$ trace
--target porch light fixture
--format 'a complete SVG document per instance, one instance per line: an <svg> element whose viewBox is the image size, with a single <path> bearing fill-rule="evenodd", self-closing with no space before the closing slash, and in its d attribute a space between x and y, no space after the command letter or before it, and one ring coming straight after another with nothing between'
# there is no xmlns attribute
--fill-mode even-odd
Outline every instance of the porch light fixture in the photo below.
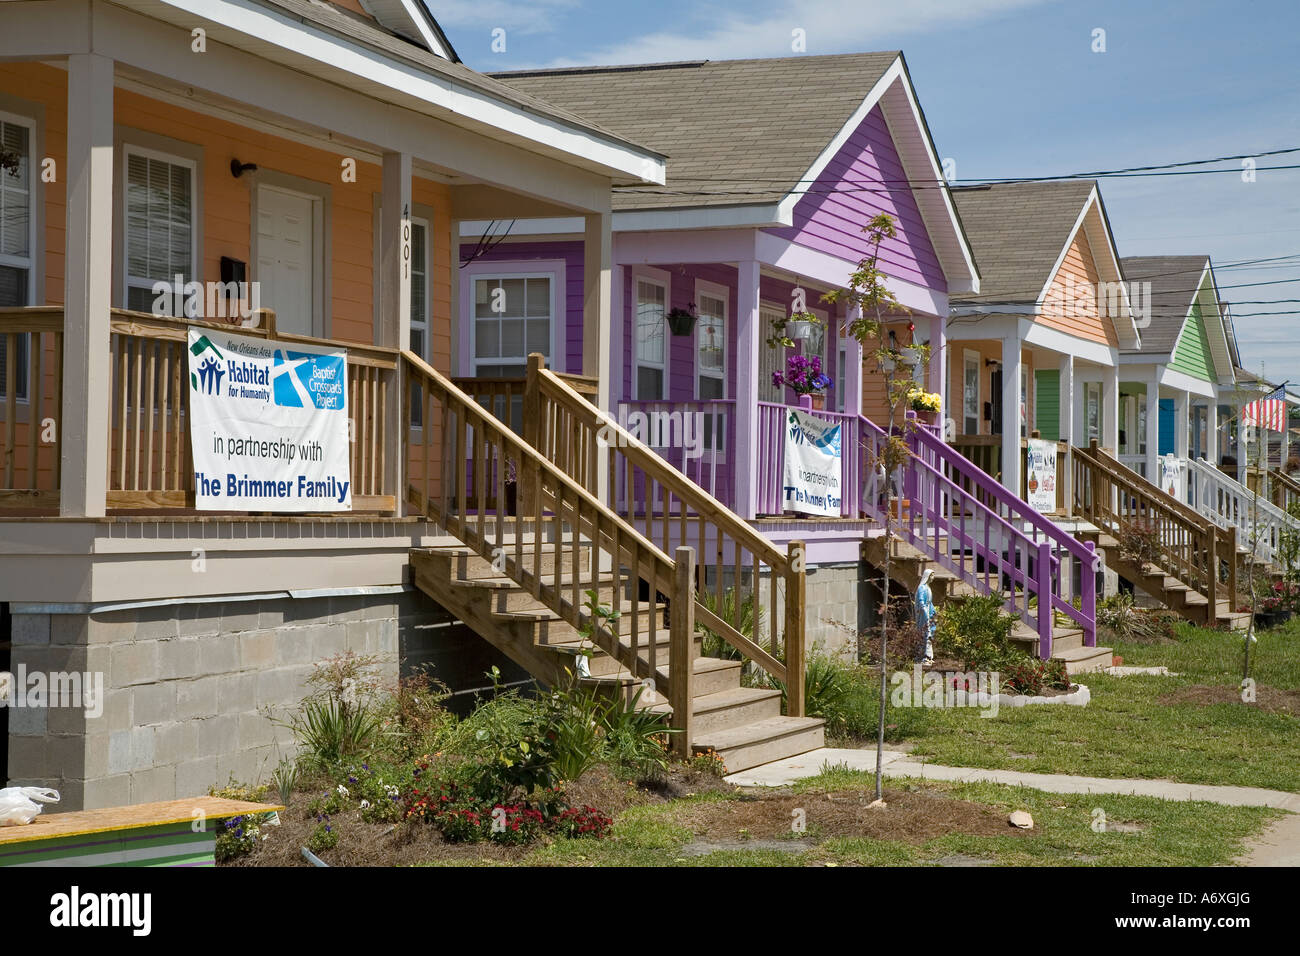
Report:
<svg viewBox="0 0 1300 956"><path fill-rule="evenodd" d="M240 178L244 172L255 171L259 168L255 163L242 163L236 158L232 158L230 165L231 173L234 178Z"/></svg>

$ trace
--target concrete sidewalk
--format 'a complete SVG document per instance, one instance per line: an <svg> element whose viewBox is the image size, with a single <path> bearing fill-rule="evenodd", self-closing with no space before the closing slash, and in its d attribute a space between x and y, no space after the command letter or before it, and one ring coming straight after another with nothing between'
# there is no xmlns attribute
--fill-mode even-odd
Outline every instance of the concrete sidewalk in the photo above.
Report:
<svg viewBox="0 0 1300 956"><path fill-rule="evenodd" d="M961 782L983 781L1069 794L1095 793L1145 796L1184 801L1205 801L1237 806L1260 806L1300 813L1300 794L1249 787L1189 784L1161 780L1117 779L943 766L925 763L899 751L886 751L883 756L883 773L889 777L908 777ZM742 786L785 786L820 773L824 765L846 765L853 769L875 772L876 754L873 749L847 749L824 748L727 776L726 781Z"/></svg>

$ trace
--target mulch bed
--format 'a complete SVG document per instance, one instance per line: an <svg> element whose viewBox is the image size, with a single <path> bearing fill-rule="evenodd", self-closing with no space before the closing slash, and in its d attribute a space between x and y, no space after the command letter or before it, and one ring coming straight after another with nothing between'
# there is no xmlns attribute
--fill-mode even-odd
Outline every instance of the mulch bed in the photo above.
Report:
<svg viewBox="0 0 1300 956"><path fill-rule="evenodd" d="M1159 698L1159 703L1163 705L1189 704L1200 706L1228 703L1252 707L1271 713L1277 713L1300 717L1300 690L1284 690L1262 685L1255 687L1255 702L1242 701L1242 691L1239 687L1216 685L1195 685L1168 692Z"/></svg>

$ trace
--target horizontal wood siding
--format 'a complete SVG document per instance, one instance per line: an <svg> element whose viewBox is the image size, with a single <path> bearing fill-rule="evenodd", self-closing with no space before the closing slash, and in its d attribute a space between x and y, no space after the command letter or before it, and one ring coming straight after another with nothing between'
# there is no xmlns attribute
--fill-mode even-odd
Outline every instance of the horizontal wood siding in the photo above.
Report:
<svg viewBox="0 0 1300 956"><path fill-rule="evenodd" d="M1179 336L1170 364L1171 368L1202 381L1212 381L1214 377L1212 360L1209 348L1208 337L1199 303L1194 303L1191 312Z"/></svg>
<svg viewBox="0 0 1300 956"><path fill-rule="evenodd" d="M1118 347L1118 341L1113 324L1108 318L1103 318L1097 298L1097 291L1100 277L1092 251L1084 232L1080 230L1071 242L1065 257L1052 282L1036 321L1055 329L1092 341ZM1037 290L1023 290L1027 298Z"/></svg>
<svg viewBox="0 0 1300 956"><path fill-rule="evenodd" d="M897 237L882 244L880 266L888 275L940 291L948 291L945 278L880 107L873 108L794 208L793 226L767 230L790 241L855 262L872 251L861 228L874 216L884 211L896 218Z"/></svg>

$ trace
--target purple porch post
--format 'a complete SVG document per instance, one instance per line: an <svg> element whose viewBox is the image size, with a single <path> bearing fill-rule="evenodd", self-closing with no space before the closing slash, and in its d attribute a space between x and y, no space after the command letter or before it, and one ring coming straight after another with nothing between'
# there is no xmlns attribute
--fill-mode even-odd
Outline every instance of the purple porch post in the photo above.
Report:
<svg viewBox="0 0 1300 956"><path fill-rule="evenodd" d="M1052 646L1053 599L1052 566L1052 550L1050 541L1043 540L1038 543L1037 556L1037 579L1038 591L1037 598L1039 646L1040 659L1046 660L1051 657Z"/></svg>
<svg viewBox="0 0 1300 956"><path fill-rule="evenodd" d="M753 419L757 413L759 390L759 349L762 336L760 308L760 268L757 260L743 260L738 263L737 314L736 387L735 419L731 425L735 439L735 464L732 470L734 510L742 519L753 519L756 514L756 483L753 478L758 474L759 437Z"/></svg>

